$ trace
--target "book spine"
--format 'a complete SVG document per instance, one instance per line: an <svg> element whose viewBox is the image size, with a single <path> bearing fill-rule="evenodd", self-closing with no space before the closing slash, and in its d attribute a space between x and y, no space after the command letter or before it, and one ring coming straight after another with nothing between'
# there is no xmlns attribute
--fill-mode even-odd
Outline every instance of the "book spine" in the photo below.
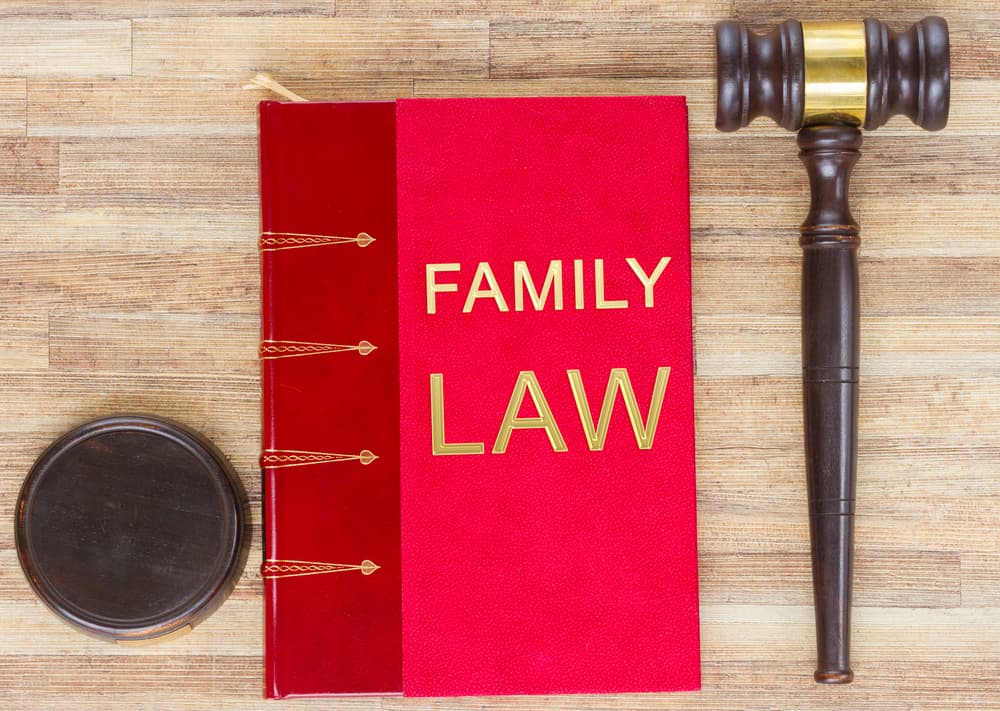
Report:
<svg viewBox="0 0 1000 711"><path fill-rule="evenodd" d="M274 649L277 599L272 581L264 580L265 602L264 608L265 628L265 698L281 698L275 680ZM273 221L270 213L271 197L268 183L265 177L265 170L273 159L264 152L273 145L269 137L271 129L268 119L269 112L265 110L266 102L259 106L259 157L261 202L260 209L261 215L260 232L262 237L271 228ZM274 405L274 362L260 358L261 390L261 447L264 451L275 448ZM261 344L273 339L274 312L271 253L261 251L260 258L261 284ZM270 499L275 490L273 482L269 480L269 470L261 463L261 478L264 534L263 557L262 564L272 556L277 540L275 510Z"/></svg>
<svg viewBox="0 0 1000 711"><path fill-rule="evenodd" d="M399 693L401 686L401 621L399 547L399 416L394 105L262 102L260 110L261 222L261 304L262 452L265 554L261 569L265 594L265 680L267 697Z"/></svg>

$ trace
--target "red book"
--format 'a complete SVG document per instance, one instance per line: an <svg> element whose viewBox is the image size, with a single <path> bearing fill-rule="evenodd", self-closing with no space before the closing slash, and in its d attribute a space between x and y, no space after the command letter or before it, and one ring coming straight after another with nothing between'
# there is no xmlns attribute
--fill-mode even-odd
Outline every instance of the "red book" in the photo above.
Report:
<svg viewBox="0 0 1000 711"><path fill-rule="evenodd" d="M261 104L265 544L267 696L368 693L422 696L668 691L698 689L699 671L686 109L682 97L416 100L361 104Z"/></svg>

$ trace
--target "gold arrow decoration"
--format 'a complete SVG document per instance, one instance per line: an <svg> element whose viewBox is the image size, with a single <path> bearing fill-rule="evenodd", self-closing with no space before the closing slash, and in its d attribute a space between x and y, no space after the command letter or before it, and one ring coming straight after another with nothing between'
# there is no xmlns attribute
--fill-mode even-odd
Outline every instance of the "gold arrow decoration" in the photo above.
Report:
<svg viewBox="0 0 1000 711"><path fill-rule="evenodd" d="M306 576L333 573L359 571L365 576L369 576L381 567L366 558L359 565L280 559L270 559L265 561L261 567L261 576L265 579L275 579Z"/></svg>
<svg viewBox="0 0 1000 711"><path fill-rule="evenodd" d="M355 351L361 355L366 356L377 350L376 346L366 340L361 341L355 345L279 340L263 340L259 348L259 359L268 360L323 354Z"/></svg>
<svg viewBox="0 0 1000 711"><path fill-rule="evenodd" d="M375 238L364 232L360 232L354 237L323 235L305 233L264 231L260 233L259 248L261 252L269 252L329 245L344 244L355 244L362 248L366 247L375 242Z"/></svg>
<svg viewBox="0 0 1000 711"><path fill-rule="evenodd" d="M287 450L267 449L261 455L260 462L262 467L274 469L329 463L335 463L353 461L359 461L362 465L366 466L378 459L377 455L366 449L357 454L344 454L298 450Z"/></svg>

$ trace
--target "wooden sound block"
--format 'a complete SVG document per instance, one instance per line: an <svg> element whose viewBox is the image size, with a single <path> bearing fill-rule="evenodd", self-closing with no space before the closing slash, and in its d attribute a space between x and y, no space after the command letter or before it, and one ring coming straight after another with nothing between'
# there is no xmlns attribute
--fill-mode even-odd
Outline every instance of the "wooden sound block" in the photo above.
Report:
<svg viewBox="0 0 1000 711"><path fill-rule="evenodd" d="M78 427L54 442L35 463L22 486L16 508L16 544L20 563L35 592L60 617L90 635L118 642L140 642L185 632L209 615L229 595L245 563L248 539L242 487L227 461L207 439L175 423L145 416L121 415L94 420Z"/></svg>

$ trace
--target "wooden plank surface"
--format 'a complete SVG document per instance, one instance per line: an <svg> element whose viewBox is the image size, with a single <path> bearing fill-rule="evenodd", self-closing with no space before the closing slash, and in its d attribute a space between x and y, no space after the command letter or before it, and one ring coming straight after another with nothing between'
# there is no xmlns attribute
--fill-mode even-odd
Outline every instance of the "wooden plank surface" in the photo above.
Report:
<svg viewBox="0 0 1000 711"><path fill-rule="evenodd" d="M129 20L67 20L55 18L0 18L0 76L31 77L51 76L66 77L93 76L124 76L130 74L132 58L132 28Z"/></svg>
<svg viewBox="0 0 1000 711"><path fill-rule="evenodd" d="M246 0L198 2L191 0L13 0L0 6L0 468L0 645L0 706L7 708L253 708L262 703L259 449L259 385L255 364L257 305L255 105L267 92L240 88L258 71L267 72L312 100L366 100L408 96L686 94L690 109L699 512L704 688L699 694L475 699L355 698L282 703L337 709L1000 709L1000 238L1000 118L1000 7L974 0L910 5L880 0L860 10L848 2L581 0ZM736 16L761 28L785 18L840 19L872 15L900 27L933 12L951 23L954 83L951 123L942 134L923 133L900 118L868 136L852 190L853 210L862 223L863 370L854 664L858 680L847 688L817 687L812 681L813 647L798 375L798 248L795 235L809 199L792 136L763 122L732 136L715 132L712 22ZM58 621L34 598L17 565L11 522L20 480L47 442L84 419L119 411L146 411L185 421L214 439L241 473L254 509L251 561L230 601L192 635L156 647L120 648L80 636Z"/></svg>

